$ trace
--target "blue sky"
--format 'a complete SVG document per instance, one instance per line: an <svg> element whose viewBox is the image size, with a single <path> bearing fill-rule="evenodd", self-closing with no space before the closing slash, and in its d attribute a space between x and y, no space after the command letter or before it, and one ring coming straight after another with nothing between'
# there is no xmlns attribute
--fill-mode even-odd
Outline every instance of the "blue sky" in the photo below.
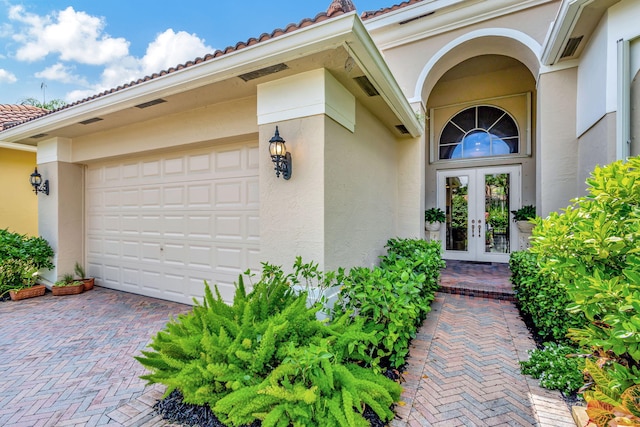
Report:
<svg viewBox="0 0 640 427"><path fill-rule="evenodd" d="M326 11L332 0L288 0L254 1L183 0L162 2L151 0L0 0L0 104L15 104L28 97L44 100L59 99L72 102L209 53L287 25ZM399 2L392 0L353 0L359 13L390 6Z"/></svg>

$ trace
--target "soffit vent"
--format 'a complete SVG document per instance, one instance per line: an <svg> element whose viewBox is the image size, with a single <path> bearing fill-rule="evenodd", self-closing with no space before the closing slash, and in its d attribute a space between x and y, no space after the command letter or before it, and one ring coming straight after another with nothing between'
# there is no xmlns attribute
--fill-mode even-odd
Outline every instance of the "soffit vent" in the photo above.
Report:
<svg viewBox="0 0 640 427"><path fill-rule="evenodd" d="M279 72L289 69L288 65L282 63L267 67L254 71L247 73L237 76L246 82L252 80Z"/></svg>
<svg viewBox="0 0 640 427"><path fill-rule="evenodd" d="M431 12L415 17L399 22L399 25L403 25L420 19L433 15L435 12L436 11L431 11Z"/></svg>
<svg viewBox="0 0 640 427"><path fill-rule="evenodd" d="M395 125L396 129L402 134L405 135L409 134L409 132L405 125Z"/></svg>
<svg viewBox="0 0 640 427"><path fill-rule="evenodd" d="M354 79L356 82L367 95L371 97L380 95L379 94L379 93L368 78L365 76L354 77Z"/></svg>
<svg viewBox="0 0 640 427"><path fill-rule="evenodd" d="M43 133L35 135L34 135L29 138L33 139L38 139L46 136L49 134Z"/></svg>
<svg viewBox="0 0 640 427"><path fill-rule="evenodd" d="M79 124L86 125L101 121L104 119L98 117L94 117L94 118L89 119L79 122Z"/></svg>
<svg viewBox="0 0 640 427"><path fill-rule="evenodd" d="M581 42L583 38L583 36L578 36L580 37L574 37L569 39L560 57L561 58L563 58L572 57L575 53Z"/></svg>
<svg viewBox="0 0 640 427"><path fill-rule="evenodd" d="M142 109L146 108L163 103L167 102L166 100L162 99L155 99L150 101L136 105L134 106L137 108Z"/></svg>

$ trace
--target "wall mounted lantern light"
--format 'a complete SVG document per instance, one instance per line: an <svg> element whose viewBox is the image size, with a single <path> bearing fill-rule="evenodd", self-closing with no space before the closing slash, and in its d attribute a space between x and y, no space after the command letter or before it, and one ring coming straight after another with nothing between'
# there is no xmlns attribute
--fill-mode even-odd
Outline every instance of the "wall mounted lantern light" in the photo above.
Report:
<svg viewBox="0 0 640 427"><path fill-rule="evenodd" d="M49 196L49 181L45 180L43 184L42 178L38 171L36 166L34 172L30 176L30 182L33 187L34 192L37 196L37 192L41 192Z"/></svg>
<svg viewBox="0 0 640 427"><path fill-rule="evenodd" d="M287 151L284 138L280 137L278 127L276 126L275 134L270 140L269 150L274 167L277 177L279 177L281 173L283 177L286 180L290 179L292 171L292 163L291 154Z"/></svg>

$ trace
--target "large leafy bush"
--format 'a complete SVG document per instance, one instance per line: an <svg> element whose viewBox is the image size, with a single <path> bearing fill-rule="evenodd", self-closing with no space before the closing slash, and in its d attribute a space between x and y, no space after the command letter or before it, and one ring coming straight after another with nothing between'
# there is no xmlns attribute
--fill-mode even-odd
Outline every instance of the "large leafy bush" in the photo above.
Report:
<svg viewBox="0 0 640 427"><path fill-rule="evenodd" d="M233 305L228 307L217 292L215 298L207 285L204 302L195 306L192 312L179 316L153 338L150 350L137 359L152 372L142 377L152 383L161 383L167 386L167 395L175 389L180 390L186 403L209 406L220 420L231 426L238 426L261 420L263 426L315 425L360 426L368 425L362 414L366 403L382 419L388 421L394 416L390 406L399 399L401 389L398 384L358 365L366 365L370 358L358 349L376 345L376 334L363 332L364 318L351 319L352 313L346 312L328 325L315 319L319 304L307 309L307 293L296 295L290 286L291 279L278 268L266 265L263 275L250 294L246 293L242 277L238 282Z"/></svg>
<svg viewBox="0 0 640 427"><path fill-rule="evenodd" d="M6 229L0 229L0 261L8 259L18 259L31 262L39 269L52 269L54 266L51 260L54 254L53 250L45 239L41 237L28 237L28 236L10 232Z"/></svg>
<svg viewBox="0 0 640 427"><path fill-rule="evenodd" d="M445 266L441 259L439 242L428 242L421 240L401 239L391 239L387 244L388 254L382 258L380 267L369 268L354 268L342 280L344 284L335 309L342 310L352 310L361 318L366 319L365 331L375 333L377 344L374 348L370 347L363 352L373 358L374 369L381 363L396 369L403 365L409 350L409 344L428 312L438 286L439 270Z"/></svg>
<svg viewBox="0 0 640 427"><path fill-rule="evenodd" d="M537 255L528 251L518 251L511 254L509 264L511 272L511 279L520 310L530 316L537 331L543 341L568 342L567 335L569 328L579 328L586 325L586 318L580 313L571 313L566 310L571 301L565 287L552 278L548 271L541 270Z"/></svg>
<svg viewBox="0 0 640 427"><path fill-rule="evenodd" d="M586 372L593 379L594 391L585 394L593 413L603 409L600 405L606 406L605 412L615 407L616 401L606 401L613 393L627 396L623 407L630 415L621 417L631 420L640 407L636 385L640 383L640 159L636 157L625 163L619 161L604 167L597 167L588 181L588 195L577 199L561 214L553 213L545 220L538 219L533 234L532 252L537 256L544 274L564 287L571 301L568 307L569 312L583 315L589 321L584 326L569 330L569 337L591 352L596 361L587 363ZM614 419L609 416L591 418L600 425L608 425Z"/></svg>

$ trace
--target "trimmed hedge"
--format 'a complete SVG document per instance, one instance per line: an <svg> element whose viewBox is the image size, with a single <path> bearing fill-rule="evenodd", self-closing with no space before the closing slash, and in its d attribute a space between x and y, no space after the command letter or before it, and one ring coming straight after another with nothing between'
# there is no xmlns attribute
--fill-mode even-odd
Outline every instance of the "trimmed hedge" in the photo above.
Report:
<svg viewBox="0 0 640 427"><path fill-rule="evenodd" d="M536 255L528 251L518 251L511 254L509 262L509 266L512 274L511 279L519 307L522 312L530 316L542 340L568 343L567 333L570 328L581 328L587 324L585 317L579 313L572 314L566 310L571 301L563 285L552 279L550 274L541 269Z"/></svg>

